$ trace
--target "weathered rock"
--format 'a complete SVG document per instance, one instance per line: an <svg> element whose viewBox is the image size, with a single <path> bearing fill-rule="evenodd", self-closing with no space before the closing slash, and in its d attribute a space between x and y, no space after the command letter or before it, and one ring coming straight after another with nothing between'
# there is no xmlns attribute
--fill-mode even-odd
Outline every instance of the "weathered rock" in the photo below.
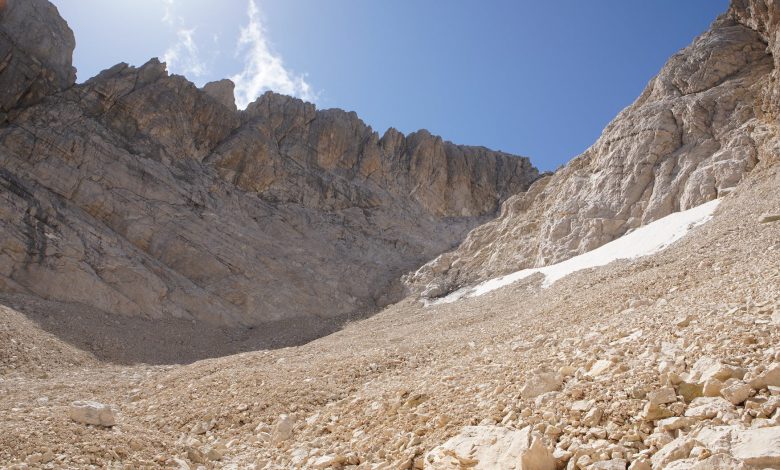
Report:
<svg viewBox="0 0 780 470"><path fill-rule="evenodd" d="M650 392L647 397L650 403L654 405L667 404L677 401L677 397L674 388L670 387L663 387L663 388Z"/></svg>
<svg viewBox="0 0 780 470"><path fill-rule="evenodd" d="M766 428L746 430L738 433L732 451L733 456L748 465L759 467L771 467L780 465L780 426L775 426Z"/></svg>
<svg viewBox="0 0 780 470"><path fill-rule="evenodd" d="M662 429L666 431L674 431L691 426L696 422L694 419L685 417L671 417L669 418L663 419L658 422L658 426Z"/></svg>
<svg viewBox="0 0 780 470"><path fill-rule="evenodd" d="M751 396L753 389L748 385L743 382L738 381L729 385L728 385L721 390L721 395L734 405L737 405L742 403Z"/></svg>
<svg viewBox="0 0 780 470"><path fill-rule="evenodd" d="M689 408L685 412L685 416L690 417L704 419L709 419L713 418L719 414L728 412L734 410L734 407L731 403L720 397L700 397L702 398L697 398L692 401Z"/></svg>
<svg viewBox="0 0 780 470"><path fill-rule="evenodd" d="M533 436L530 426L518 431L495 426L468 426L458 435L428 452L425 457L425 468L433 470L459 469L464 467L476 470L502 468L520 470L555 470L555 461L550 450L545 447L539 438Z"/></svg>
<svg viewBox="0 0 780 470"><path fill-rule="evenodd" d="M694 399L703 396L719 396L720 389L717 390L714 395L707 395L705 390L708 383L712 386L711 381L707 381L704 385L686 382L681 382L678 386L678 393L682 396L684 401L690 403ZM711 394L712 392L713 388L709 388Z"/></svg>
<svg viewBox="0 0 780 470"><path fill-rule="evenodd" d="M224 79L218 81L210 82L204 85L202 89L204 92L228 108L235 111L237 108L235 102L235 98L234 93L235 85L230 79Z"/></svg>
<svg viewBox="0 0 780 470"><path fill-rule="evenodd" d="M772 363L762 372L756 375L750 382L750 386L755 389L761 389L770 386L780 386L780 363Z"/></svg>
<svg viewBox="0 0 780 470"><path fill-rule="evenodd" d="M588 467L589 470L625 470L628 463L625 459L612 459L610 460L600 461L593 464Z"/></svg>
<svg viewBox="0 0 780 470"><path fill-rule="evenodd" d="M520 390L521 395L525 398L532 399L546 393L559 390L563 382L562 377L557 373L549 371L538 371L531 374L526 381L524 386Z"/></svg>
<svg viewBox="0 0 780 470"><path fill-rule="evenodd" d="M745 470L746 468L744 463L727 454L715 454L705 459L695 462L691 468L691 470Z"/></svg>
<svg viewBox="0 0 780 470"><path fill-rule="evenodd" d="M628 470L652 470L652 466L651 465L647 460L643 459L640 458L635 460L629 465Z"/></svg>
<svg viewBox="0 0 780 470"><path fill-rule="evenodd" d="M110 427L116 425L116 416L111 406L93 401L74 401L69 408L69 417L74 421L84 424L99 425L99 426Z"/></svg>
<svg viewBox="0 0 780 470"><path fill-rule="evenodd" d="M75 46L75 39L73 33L52 4L45 0L6 0L0 6L0 55L3 59L0 68L0 123L6 121L9 113L16 108L28 106L38 102L44 97L70 87L75 81L75 70L72 66L72 51Z"/></svg>
<svg viewBox="0 0 780 470"><path fill-rule="evenodd" d="M12 126L0 127L0 290L35 295L54 301L79 303L107 312L135 318L195 321L211 326L296 325L288 335L300 343L350 317L366 315L404 296L399 277L462 240L467 231L493 215L503 200L526 189L538 174L527 159L478 147L459 146L422 131L407 136L392 130L381 137L354 114L338 110L320 110L299 100L268 92L245 111L236 111L229 99L231 84L225 81L208 84L201 90L181 76L171 76L156 58L138 68L119 63L82 84L74 85L70 58L74 44L69 30L48 2L12 0L2 15L0 27L30 50L13 49L12 60L0 71L0 81L23 82L21 76L42 79L41 85L22 84L33 93L4 86L0 106L13 107ZM28 60L39 61L41 70L25 68Z"/></svg>
<svg viewBox="0 0 780 470"><path fill-rule="evenodd" d="M285 441L291 438L293 434L296 419L294 415L284 415L280 416L273 430L272 437L273 442L277 443Z"/></svg>
<svg viewBox="0 0 780 470"><path fill-rule="evenodd" d="M686 436L681 436L668 443L656 452L651 459L653 468L663 468L672 462L676 460L684 459L688 457L695 444L696 441Z"/></svg>
<svg viewBox="0 0 780 470"><path fill-rule="evenodd" d="M733 376L733 370L719 361L711 357L704 356L695 362L689 374L688 380L695 383L699 383L703 384L710 380L714 380L725 381Z"/></svg>

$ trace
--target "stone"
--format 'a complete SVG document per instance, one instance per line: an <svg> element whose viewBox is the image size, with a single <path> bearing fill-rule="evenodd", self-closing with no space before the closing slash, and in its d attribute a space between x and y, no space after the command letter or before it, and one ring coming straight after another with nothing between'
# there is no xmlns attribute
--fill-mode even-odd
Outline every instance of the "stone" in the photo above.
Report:
<svg viewBox="0 0 780 470"><path fill-rule="evenodd" d="M775 426L756 429L751 429L738 432L732 450L732 456L748 465L759 467L770 467L780 465L780 426Z"/></svg>
<svg viewBox="0 0 780 470"><path fill-rule="evenodd" d="M730 385L723 387L721 391L721 395L734 405L739 405L749 398L753 392L753 389L746 383L738 381Z"/></svg>
<svg viewBox="0 0 780 470"><path fill-rule="evenodd" d="M541 439L533 435L530 426L517 430L494 426L467 426L460 433L443 444L432 449L425 455L425 468L433 470L455 470L465 467L477 470L503 468L521 470L555 470L555 460L550 450L543 445Z"/></svg>
<svg viewBox="0 0 780 470"><path fill-rule="evenodd" d="M72 420L83 424L87 424L108 427L116 425L116 416L114 411L110 405L106 405L95 401L74 401L69 408L69 416Z"/></svg>
<svg viewBox="0 0 780 470"><path fill-rule="evenodd" d="M667 418L674 415L669 409L661 406L656 405L651 402L647 402L639 416L642 420L651 421Z"/></svg>
<svg viewBox="0 0 780 470"><path fill-rule="evenodd" d="M330 467L335 467L339 466L346 460L344 456L339 455L335 454L330 454L319 457L315 460L311 467L315 469L324 469Z"/></svg>
<svg viewBox="0 0 780 470"><path fill-rule="evenodd" d="M572 403L571 408L572 411L586 412L592 408L594 404L594 400L579 400Z"/></svg>
<svg viewBox="0 0 780 470"><path fill-rule="evenodd" d="M294 415L282 414L279 418L273 430L272 437L272 442L277 443L285 441L292 437L296 419Z"/></svg>
<svg viewBox="0 0 780 470"><path fill-rule="evenodd" d="M595 361L588 371L588 375L595 377L605 374L613 367L613 363L608 360L601 359L596 361Z"/></svg>
<svg viewBox="0 0 780 470"><path fill-rule="evenodd" d="M632 461L627 470L652 470L652 466L648 461L644 459L639 458Z"/></svg>
<svg viewBox="0 0 780 470"><path fill-rule="evenodd" d="M696 441L686 436L682 436L677 438L665 445L654 454L651 459L653 468L664 468L672 462L676 460L684 459L688 457L695 444Z"/></svg>
<svg viewBox="0 0 780 470"><path fill-rule="evenodd" d="M563 378L557 373L541 370L543 371L536 371L530 374L520 391L522 398L533 399L543 394L559 390L563 382Z"/></svg>
<svg viewBox="0 0 780 470"><path fill-rule="evenodd" d="M647 396L650 403L654 405L668 404L677 401L677 396L674 388L670 387L663 387L663 388L649 392Z"/></svg>
<svg viewBox="0 0 780 470"><path fill-rule="evenodd" d="M766 213L768 214L762 214L759 218L759 223L769 223L773 222L780 221L780 214L772 214Z"/></svg>
<svg viewBox="0 0 780 470"><path fill-rule="evenodd" d="M589 410L582 419L582 423L586 426L592 427L597 426L600 422L603 415L603 410L599 407L595 407Z"/></svg>
<svg viewBox="0 0 780 470"><path fill-rule="evenodd" d="M714 379L724 381L732 377L733 371L730 367L725 365L718 360L707 356L703 356L694 363L690 373L690 380L691 382L703 384L709 380Z"/></svg>
<svg viewBox="0 0 780 470"><path fill-rule="evenodd" d="M761 373L756 375L756 377L750 381L750 386L757 390L772 386L776 387L780 386L780 363L772 363Z"/></svg>
<svg viewBox="0 0 780 470"><path fill-rule="evenodd" d="M693 458L688 458L686 459L676 460L671 462L663 467L661 467L665 470L689 470L697 463L697 459Z"/></svg>
<svg viewBox="0 0 780 470"><path fill-rule="evenodd" d="M703 419L710 419L715 417L719 414L726 413L734 410L734 405L723 398L719 397L701 397L693 400L688 408L685 412L685 416L688 417Z"/></svg>
<svg viewBox="0 0 780 470"><path fill-rule="evenodd" d="M723 387L723 383L719 380L715 379L710 379L704 382L702 389L703 396L710 397L715 397L720 396Z"/></svg>
<svg viewBox="0 0 780 470"><path fill-rule="evenodd" d="M712 381L708 381L705 385L686 382L679 383L677 391L686 403L690 403L694 399L705 395L704 389L707 383L709 383ZM712 396L719 396L717 394Z"/></svg>
<svg viewBox="0 0 780 470"><path fill-rule="evenodd" d="M686 428L691 426L697 421L693 419L686 417L672 417L663 419L658 422L658 427L666 431L675 431L679 429Z"/></svg>
<svg viewBox="0 0 780 470"><path fill-rule="evenodd" d="M716 454L702 460L695 462L691 468L691 470L746 470L745 464L729 455L720 453L722 454Z"/></svg>
<svg viewBox="0 0 780 470"><path fill-rule="evenodd" d="M208 459L204 453L198 449L191 446L186 449L187 457L191 462L199 464L204 464L208 462Z"/></svg>
<svg viewBox="0 0 780 470"><path fill-rule="evenodd" d="M625 459L613 459L601 461L594 463L587 467L590 470L625 470L628 463Z"/></svg>

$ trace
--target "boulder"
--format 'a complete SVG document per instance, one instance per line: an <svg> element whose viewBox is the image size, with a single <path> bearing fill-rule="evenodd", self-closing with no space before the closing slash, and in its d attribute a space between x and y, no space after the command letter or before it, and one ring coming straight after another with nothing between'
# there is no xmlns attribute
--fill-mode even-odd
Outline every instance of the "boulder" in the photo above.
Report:
<svg viewBox="0 0 780 470"><path fill-rule="evenodd" d="M546 393L559 390L563 382L563 378L557 373L549 371L535 371L529 375L524 385L521 389L520 392L523 398L532 399Z"/></svg>
<svg viewBox="0 0 780 470"><path fill-rule="evenodd" d="M290 439L292 436L296 419L294 415L282 414L279 418L273 430L272 437L272 441L275 443L279 443Z"/></svg>
<svg viewBox="0 0 780 470"><path fill-rule="evenodd" d="M755 378L750 381L750 386L755 389L761 389L769 386L773 386L775 387L780 386L780 363L771 363L762 373L755 374Z"/></svg>
<svg viewBox="0 0 780 470"><path fill-rule="evenodd" d="M742 431L737 433L732 452L733 457L744 462L745 464L761 468L780 466L780 426L774 426L757 429L751 429Z"/></svg>
<svg viewBox="0 0 780 470"><path fill-rule="evenodd" d="M659 468L663 468L674 461L687 458L697 441L687 436L682 436L677 438L665 445L654 454L651 459L652 463L654 469Z"/></svg>
<svg viewBox="0 0 780 470"><path fill-rule="evenodd" d="M427 453L424 460L424 468L434 470L458 470L462 468L472 468L476 470L500 469L531 470L555 470L555 462L551 450L544 446L539 436L532 435L531 427L516 430L495 426L468 426L459 434L441 445L434 448Z"/></svg>
<svg viewBox="0 0 780 470"><path fill-rule="evenodd" d="M74 401L69 408L69 416L72 420L83 424L87 424L108 427L116 425L116 416L114 411L111 406L94 401Z"/></svg>
<svg viewBox="0 0 780 470"><path fill-rule="evenodd" d="M721 397L701 397L693 400L688 408L685 412L685 416L688 417L703 419L709 419L713 418L719 414L726 413L735 409L733 404Z"/></svg>
<svg viewBox="0 0 780 470"><path fill-rule="evenodd" d="M737 381L722 388L721 395L730 402L735 405L739 405L749 398L753 392L751 386L740 381Z"/></svg>

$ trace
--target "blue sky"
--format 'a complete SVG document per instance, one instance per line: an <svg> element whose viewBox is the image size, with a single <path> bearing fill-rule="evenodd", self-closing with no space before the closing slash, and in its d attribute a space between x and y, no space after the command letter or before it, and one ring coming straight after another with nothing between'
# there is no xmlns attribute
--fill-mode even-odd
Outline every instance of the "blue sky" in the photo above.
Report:
<svg viewBox="0 0 780 470"><path fill-rule="evenodd" d="M488 2L415 0L221 0L52 0L75 32L77 43L74 59L80 82L121 61L139 66L153 56L168 60L170 71L184 75L198 85L227 76L237 82L237 100L241 107L269 88L315 102L319 108L337 107L354 111L380 134L391 126L408 133L423 127L456 143L478 145L528 156L540 169L551 170L573 158L593 143L607 123L636 97L669 56L688 44L728 7L728 0L560 0L554 1L492 0Z"/></svg>

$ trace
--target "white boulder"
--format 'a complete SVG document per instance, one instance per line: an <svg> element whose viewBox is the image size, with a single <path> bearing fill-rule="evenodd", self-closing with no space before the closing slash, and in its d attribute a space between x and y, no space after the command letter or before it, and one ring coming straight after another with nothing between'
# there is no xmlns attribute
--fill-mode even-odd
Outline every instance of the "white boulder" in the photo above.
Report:
<svg viewBox="0 0 780 470"><path fill-rule="evenodd" d="M116 425L116 416L111 406L94 401L76 401L70 404L69 413L69 417L74 421L84 424L96 425L110 427Z"/></svg>
<svg viewBox="0 0 780 470"><path fill-rule="evenodd" d="M518 470L554 470L556 465L551 451L544 445L539 437L531 433L531 427L515 430L497 426L466 426L461 433L428 452L425 457L424 468L432 470L452 470L466 468L477 470L497 469Z"/></svg>

